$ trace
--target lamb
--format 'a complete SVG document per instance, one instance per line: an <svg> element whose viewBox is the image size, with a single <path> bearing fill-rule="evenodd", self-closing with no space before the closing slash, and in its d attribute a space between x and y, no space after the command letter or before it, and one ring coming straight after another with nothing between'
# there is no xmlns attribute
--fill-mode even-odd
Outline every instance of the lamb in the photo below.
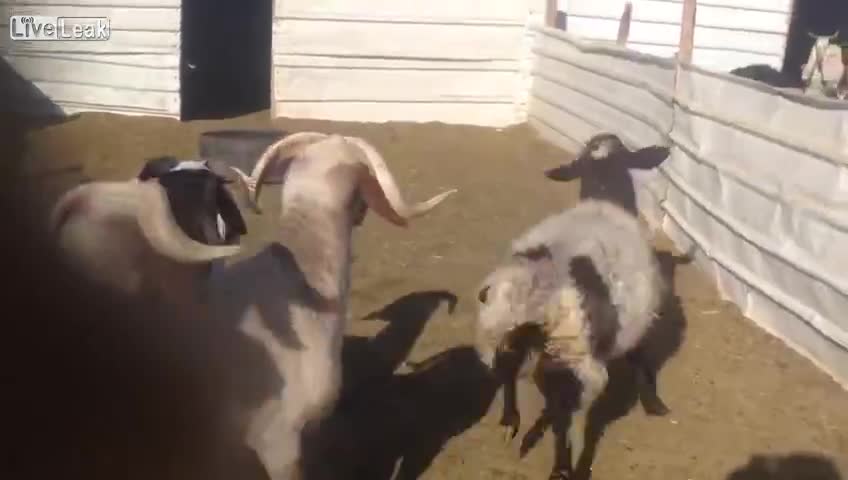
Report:
<svg viewBox="0 0 848 480"><path fill-rule="evenodd" d="M97 284L129 296L157 295L178 302L184 296L202 294L200 279L208 274L210 262L235 255L240 251L239 245L222 245L216 231L203 228L216 221L216 211L209 210L216 202L229 201L219 197L225 191L212 191L214 198L202 198L202 189L209 187L209 172L200 173L194 184L171 173L161 176L156 180L141 181L137 178L127 181L93 182L79 185L64 193L55 204L49 218L49 228L65 258L72 268ZM231 220L242 221L237 209L225 214Z"/></svg>
<svg viewBox="0 0 848 480"><path fill-rule="evenodd" d="M235 168L242 182L250 188L252 205L258 209L258 199L266 177L284 178L281 197L282 205L277 240L251 257L235 262L211 277L213 310L225 324L235 324L242 334L257 344L266 353L283 385L259 409L247 408L244 427L246 443L256 451L271 479L279 480L294 478L310 467L308 447L325 417L333 410L338 398L341 379L341 351L350 284L352 230L362 223L369 208L394 225L405 227L411 219L428 213L456 189L449 190L421 203L408 205L400 194L397 184L378 151L363 139L312 132L299 132L288 136L270 146L260 158L250 175Z"/></svg>
<svg viewBox="0 0 848 480"><path fill-rule="evenodd" d="M482 362L501 379L504 387L504 421L509 439L517 432L519 421L512 381L501 368L499 358L513 351L529 328L538 339L528 341L532 353L519 368L519 375L532 374L538 378L557 371L571 371L579 381L582 391L568 430L567 438L571 448L571 468L575 467L583 451L585 426L589 408L605 387L608 380L606 366L610 360L624 356L635 366L641 385L655 387L655 378L642 357L639 344L657 316L666 287L653 251L636 218L621 207L603 200L589 199L572 208L544 219L513 242L508 258L484 279L478 294L479 312L476 327L475 347ZM664 416L670 411L657 396L643 401L647 414Z"/></svg>
<svg viewBox="0 0 848 480"><path fill-rule="evenodd" d="M630 169L649 169L657 167L668 157L670 150L666 147L653 146L634 151L629 150L615 134L603 132L591 137L584 148L573 162L546 171L545 175L552 180L561 181L569 181L577 178L581 179L580 199L598 199L612 202L634 215L638 215L634 184Z"/></svg>

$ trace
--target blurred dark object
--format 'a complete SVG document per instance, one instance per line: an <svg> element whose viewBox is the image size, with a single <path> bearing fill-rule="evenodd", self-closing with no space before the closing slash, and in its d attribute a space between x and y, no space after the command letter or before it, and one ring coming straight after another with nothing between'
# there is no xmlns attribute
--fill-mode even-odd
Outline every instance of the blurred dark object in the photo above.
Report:
<svg viewBox="0 0 848 480"><path fill-rule="evenodd" d="M802 84L799 78L795 78L791 75L780 71L769 65L763 64L754 64L730 70L730 73L737 76L754 80L779 88L801 88Z"/></svg>
<svg viewBox="0 0 848 480"><path fill-rule="evenodd" d="M222 161L231 166L238 167L247 174L251 172L258 159L269 146L287 136L288 132L282 130L266 129L241 129L237 130L220 130L208 131L201 134L199 142L199 156L205 160L214 159ZM268 183L280 183L283 179L275 177L268 177Z"/></svg>

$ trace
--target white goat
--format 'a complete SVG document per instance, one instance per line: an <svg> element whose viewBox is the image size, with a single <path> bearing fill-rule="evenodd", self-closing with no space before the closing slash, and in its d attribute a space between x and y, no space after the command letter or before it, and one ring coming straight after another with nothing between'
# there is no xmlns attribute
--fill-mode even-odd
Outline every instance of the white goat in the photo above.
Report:
<svg viewBox="0 0 848 480"><path fill-rule="evenodd" d="M587 412L608 382L606 365L609 360L625 355L635 364L641 380L654 383L653 377L640 355L639 344L656 317L665 289L656 258L637 219L623 209L607 201L590 199L540 222L514 241L508 258L485 279L478 294L479 304L476 339L476 347L481 360L496 373L498 352L509 352L519 332L529 326L537 326L541 333L541 345L530 346L535 350L521 371L559 369L571 370L581 383L582 393L568 431L572 467L576 466L583 450ZM516 399L504 391L504 416L508 437L514 436L518 426ZM656 401L647 413L663 415L669 411L657 396Z"/></svg>
<svg viewBox="0 0 848 480"><path fill-rule="evenodd" d="M238 171L242 180L254 191L251 200L255 206L265 178L283 176L282 205L277 241L251 257L233 264L212 276L213 310L228 322L235 321L240 331L264 350L282 381L282 388L259 409L248 412L246 441L257 453L272 479L287 480L296 476L305 464L303 441L334 407L338 397L341 379L341 351L350 282L352 228L361 224L369 207L394 225L406 226L409 219L429 212L455 190L450 190L419 204L407 205L380 154L363 139L311 132L300 132L289 136L269 147L258 161L250 176Z"/></svg>
<svg viewBox="0 0 848 480"><path fill-rule="evenodd" d="M205 220L215 222L215 214L207 214L203 199L189 192L173 192L155 180L142 182L133 180L122 182L93 182L79 185L64 193L54 206L49 219L51 233L57 237L58 246L64 257L75 270L96 283L131 296L155 294L180 302L183 297L200 293L201 281L208 273L210 262L237 254L240 250L239 245L219 245L193 226ZM190 220L182 225L175 216L177 210L180 218ZM176 202L169 200L170 193Z"/></svg>
<svg viewBox="0 0 848 480"><path fill-rule="evenodd" d="M827 95L835 91L838 98L844 99L846 94L843 85L846 81L846 67L843 62L842 46L831 43L840 35L838 30L834 34L821 36L808 33L815 41L810 50L807 62L802 67L801 77L807 91L815 85L815 89Z"/></svg>

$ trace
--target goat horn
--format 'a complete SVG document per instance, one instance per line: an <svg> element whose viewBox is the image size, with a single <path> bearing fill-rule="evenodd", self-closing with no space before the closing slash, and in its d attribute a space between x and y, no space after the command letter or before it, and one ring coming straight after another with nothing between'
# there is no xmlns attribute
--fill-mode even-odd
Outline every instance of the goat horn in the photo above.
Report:
<svg viewBox="0 0 848 480"><path fill-rule="evenodd" d="M236 167L231 167L237 175L238 180L248 192L247 198L249 207L257 212L261 212L258 203L259 194L264 180L267 167L291 158L308 145L318 142L327 138L328 134L316 132L299 132L287 136L281 140L268 147L257 162L249 176Z"/></svg>
<svg viewBox="0 0 848 480"><path fill-rule="evenodd" d="M346 141L358 147L363 153L384 193L386 198L391 206L400 217L410 219L426 214L433 209L449 196L458 190L452 189L434 196L428 200L408 205L402 196L395 180L388 168L381 154L369 143L363 139L356 137L344 137Z"/></svg>
<svg viewBox="0 0 848 480"><path fill-rule="evenodd" d="M50 225L52 231L56 233L68 217L86 205L90 208L96 208L98 216L110 217L135 217L142 234L156 252L164 256L183 263L198 263L231 256L237 254L241 247L236 245L220 246L207 245L192 239L180 228L173 216L168 198L163 188L156 182L132 182L99 182L80 185L64 194L51 212Z"/></svg>

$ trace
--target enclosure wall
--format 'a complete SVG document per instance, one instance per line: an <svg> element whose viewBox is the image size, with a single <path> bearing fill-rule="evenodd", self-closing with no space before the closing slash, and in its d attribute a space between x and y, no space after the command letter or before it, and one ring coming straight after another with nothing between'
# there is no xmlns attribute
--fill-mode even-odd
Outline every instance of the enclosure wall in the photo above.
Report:
<svg viewBox="0 0 848 480"><path fill-rule="evenodd" d="M848 387L848 277L848 155L848 106L843 102L820 100L781 92L756 82L685 65L676 66L668 60L611 46L590 45L561 31L541 28L536 41L529 120L546 138L573 151L595 132L612 131L634 148L656 143L671 145L671 157L653 173L636 172L639 207L649 222L662 229L684 251L693 250L700 266L713 277L723 296L739 306L743 314L815 362Z"/></svg>
<svg viewBox="0 0 848 480"><path fill-rule="evenodd" d="M273 103L275 116L360 121L436 121L496 126L523 121L525 85L529 48L527 23L534 15L543 16L545 2L533 0L439 1L425 2L382 0L365 0L316 2L309 0L276 0L273 32Z"/></svg>
<svg viewBox="0 0 848 480"><path fill-rule="evenodd" d="M792 0L698 0L694 38L693 64L718 71L729 71L734 68L751 64L768 64L780 70L782 64L792 4ZM628 45L631 49L664 57L672 57L678 49L683 0L632 0L633 5ZM587 39L615 41L620 20L626 0L559 0L559 9L566 13L566 28L568 32Z"/></svg>
<svg viewBox="0 0 848 480"><path fill-rule="evenodd" d="M61 0L12 0L0 2L0 68L0 104L4 110L31 112L49 110L71 113L79 111L108 111L129 114L161 115L178 117L180 113L180 0L79 0L72 2ZM108 17L111 24L111 35L108 41L11 41L9 33L8 17L15 14L81 17Z"/></svg>

